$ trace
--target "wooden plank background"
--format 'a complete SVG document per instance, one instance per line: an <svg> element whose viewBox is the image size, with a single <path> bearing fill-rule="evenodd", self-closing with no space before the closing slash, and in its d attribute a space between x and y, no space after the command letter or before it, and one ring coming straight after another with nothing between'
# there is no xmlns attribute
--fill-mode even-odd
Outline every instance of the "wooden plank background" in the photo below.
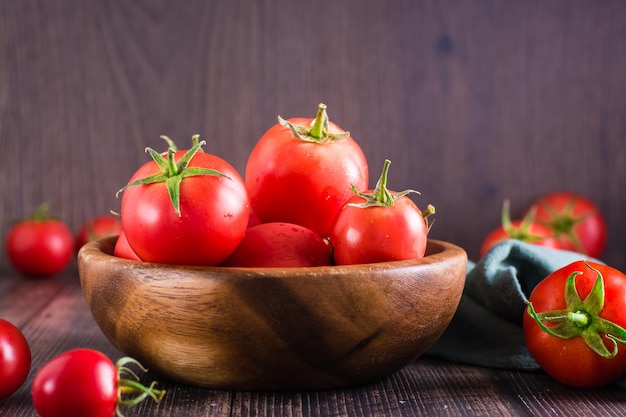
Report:
<svg viewBox="0 0 626 417"><path fill-rule="evenodd" d="M431 236L460 244L475 260L482 237L498 224L502 200L511 198L513 215L518 217L535 198L550 191L569 188L595 200L606 215L610 231L605 261L626 270L626 147L626 2L619 0L438 1L412 0L371 1L343 0L296 1L198 0L84 1L0 0L0 230L3 236L13 218L25 216L44 200L76 230L88 217L120 208L115 193L147 158L144 147L164 148L159 136L165 134L184 144L197 132L208 141L206 150L228 159L243 174L246 158L259 136L276 121L276 116L313 116L319 102L327 103L331 120L350 131L366 152L374 181L385 157L391 159L390 184L395 189L416 188L423 193L414 200L420 205L434 204L439 212ZM9 267L3 253L0 268Z"/></svg>

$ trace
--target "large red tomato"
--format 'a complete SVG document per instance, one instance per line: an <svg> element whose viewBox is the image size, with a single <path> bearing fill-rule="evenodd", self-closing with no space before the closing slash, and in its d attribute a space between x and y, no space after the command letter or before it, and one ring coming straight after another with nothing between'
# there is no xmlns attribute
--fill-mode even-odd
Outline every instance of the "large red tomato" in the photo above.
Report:
<svg viewBox="0 0 626 417"><path fill-rule="evenodd" d="M273 222L284 222L302 225L325 237L329 235L335 216L352 193L350 188L352 184L359 190L365 190L368 185L368 172L366 159L361 149L349 134L327 119L326 105L320 104L316 119L295 118L285 121L279 118L280 122L269 129L260 139L249 156L246 168L245 181L249 193L252 210L262 223Z"/></svg>
<svg viewBox="0 0 626 417"><path fill-rule="evenodd" d="M532 207L536 209L536 221L552 229L561 242L561 246L566 249L582 253L595 258L600 258L605 248L607 239L607 228L605 220L597 205L587 198L572 192L563 192L553 192L540 198Z"/></svg>
<svg viewBox="0 0 626 417"><path fill-rule="evenodd" d="M523 326L525 338L528 349L539 365L551 376L564 384L580 387L596 387L607 384L626 375L626 331L626 276L618 270L605 265L582 261L576 261L550 274L534 288L529 298L528 310L523 317Z"/></svg>
<svg viewBox="0 0 626 417"><path fill-rule="evenodd" d="M372 263L390 261L416 259L424 256L427 244L428 225L424 216L434 213L434 207L430 206L424 214L407 195L411 190L395 193L388 190L386 184L390 161L386 160L381 177L375 189L367 192L356 192L347 202L336 217L330 236L334 260L337 265Z"/></svg>
<svg viewBox="0 0 626 417"><path fill-rule="evenodd" d="M60 220L48 216L47 205L42 205L37 211L33 217L20 221L11 227L6 238L6 252L11 263L14 267L25 275L42 277L51 276L60 272L65 269L72 259L74 244L74 239L72 233L66 224Z"/></svg>
<svg viewBox="0 0 626 417"><path fill-rule="evenodd" d="M200 265L218 265L232 253L244 236L249 217L248 196L242 179L236 170L226 161L216 156L201 151L202 142L196 143L198 137L194 137L194 146L187 151L174 151L170 146L167 158L148 148L154 160L145 164L137 170L123 190L121 209L122 224L125 235L133 251L144 261L173 264Z"/></svg>

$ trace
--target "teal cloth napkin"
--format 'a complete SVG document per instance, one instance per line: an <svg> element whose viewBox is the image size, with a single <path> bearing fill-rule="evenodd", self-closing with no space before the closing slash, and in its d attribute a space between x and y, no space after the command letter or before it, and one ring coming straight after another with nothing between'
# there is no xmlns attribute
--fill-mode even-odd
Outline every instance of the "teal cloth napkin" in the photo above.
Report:
<svg viewBox="0 0 626 417"><path fill-rule="evenodd" d="M522 325L522 318L526 307L525 303L533 288L544 278L552 272L579 259L596 260L574 252L546 248L516 240L507 240L494 247L482 258L477 262L469 262L464 291L458 309L449 326L427 355L451 361L487 367L517 370L538 370L539 366L534 360L525 346ZM617 383L626 389L626 379Z"/></svg>

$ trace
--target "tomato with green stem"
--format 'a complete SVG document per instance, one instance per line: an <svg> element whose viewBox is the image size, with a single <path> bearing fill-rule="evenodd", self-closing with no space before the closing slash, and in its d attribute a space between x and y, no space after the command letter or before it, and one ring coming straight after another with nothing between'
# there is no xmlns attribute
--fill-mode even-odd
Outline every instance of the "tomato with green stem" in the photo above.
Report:
<svg viewBox="0 0 626 417"><path fill-rule="evenodd" d="M578 252L596 258L600 258L606 246L608 232L605 218L597 205L589 199L573 192L561 191L545 195L537 200L530 209L536 211L535 218L537 222L551 229L559 240L561 245L565 249Z"/></svg>
<svg viewBox="0 0 626 417"><path fill-rule="evenodd" d="M387 179L390 161L385 159L383 170L374 190L362 192L353 187L353 195L346 203L336 217L330 236L334 261L338 265L371 263L401 260L416 259L424 256L427 244L427 236L429 229L427 217L434 213L434 206L430 205L423 213L407 195L418 191L408 190L400 192L393 192L387 189Z"/></svg>
<svg viewBox="0 0 626 417"><path fill-rule="evenodd" d="M147 398L151 398L157 402L163 398L165 391L156 389L156 381L147 386L141 384L137 375L128 365L134 365L146 372L139 362L129 357L123 357L115 364L100 351L84 348L78 348L60 354L49 361L36 373L32 387L32 395L34 406L41 417L111 417L115 415L122 416L120 407L132 407Z"/></svg>
<svg viewBox="0 0 626 417"><path fill-rule="evenodd" d="M545 247L556 249L562 249L560 242L555 236L552 229L535 221L535 212L533 209L525 215L523 219L512 221L510 217L510 205L509 200L504 200L501 216L501 225L486 236L481 245L479 255L483 256L496 245L508 239L513 239Z"/></svg>
<svg viewBox="0 0 626 417"><path fill-rule="evenodd" d="M6 237L6 252L11 263L17 270L26 275L37 277L48 277L59 273L67 267L72 259L74 244L74 239L71 231L63 221L50 215L48 204L42 204L32 217L22 220L11 226Z"/></svg>
<svg viewBox="0 0 626 417"><path fill-rule="evenodd" d="M329 121L325 105L320 103L315 119L300 118L282 119L279 115L279 122L262 135L249 156L246 167L245 182L250 198L251 208L261 223L280 222L298 224L314 231L324 238L328 236L335 217L347 199L351 197L351 184L361 191L368 186L368 173L367 162L362 150L348 132Z"/></svg>
<svg viewBox="0 0 626 417"><path fill-rule="evenodd" d="M0 382L0 400L9 397L22 386L28 376L31 365L31 352L29 344L22 332L12 323L4 319L0 319Z"/></svg>
<svg viewBox="0 0 626 417"><path fill-rule="evenodd" d="M187 150L177 150L170 144L165 156L147 147L153 160L138 169L127 184L118 193L123 191L121 206L122 227L131 249L144 261L172 264L215 266L224 261L234 250L244 236L250 213L247 194L243 180L235 169L224 159L201 151L205 141L200 142L196 134L193 138L193 146Z"/></svg>
<svg viewBox="0 0 626 417"><path fill-rule="evenodd" d="M523 328L525 341L529 351L541 368L550 376L564 384L584 388L598 387L612 382L626 375L626 332L626 276L621 272L607 265L581 260L572 263L551 273L532 290L528 300L528 307L523 317Z"/></svg>

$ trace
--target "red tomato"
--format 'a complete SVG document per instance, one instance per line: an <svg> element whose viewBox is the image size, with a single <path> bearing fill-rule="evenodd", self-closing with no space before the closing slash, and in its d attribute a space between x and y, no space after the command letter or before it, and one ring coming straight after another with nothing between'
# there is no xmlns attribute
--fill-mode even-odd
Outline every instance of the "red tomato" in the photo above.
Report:
<svg viewBox="0 0 626 417"><path fill-rule="evenodd" d="M63 353L55 357L43 366L35 376L32 387L32 394L34 406L41 417L112 417L116 412L119 406L128 406L135 405L137 401L129 400L122 400L117 394L122 391L126 394L136 394L138 399L144 391L157 402L162 398L165 392L154 388L155 382L148 387L144 387L139 384L136 375L126 367L127 362L139 365L135 360L128 358L123 358L114 365L105 354L91 349L75 349ZM123 379L122 375L128 375L133 379Z"/></svg>
<svg viewBox="0 0 626 417"><path fill-rule="evenodd" d="M347 199L351 197L350 185L355 185L358 190L365 190L368 184L368 172L366 159L360 147L349 135L336 125L328 120L325 105L320 104L317 115L315 119L294 118L287 121L281 119L262 136L251 153L246 166L245 181L250 197L251 208L261 223L274 222L283 222L299 224L312 230L324 238L329 235L333 220Z"/></svg>
<svg viewBox="0 0 626 417"><path fill-rule="evenodd" d="M12 226L8 233L6 240L6 249L8 257L13 266L25 275L38 276L42 277L57 274L67 267L73 255L73 236L66 224L59 220L48 217L46 205L42 205L33 217L19 222Z"/></svg>
<svg viewBox="0 0 626 417"><path fill-rule="evenodd" d="M170 148L166 158L148 148L154 160L145 164L137 170L126 187L122 189L124 193L121 204L121 211L123 230L133 251L144 261L174 264L199 265L217 265L224 261L235 249L243 237L248 223L249 213L248 196L242 179L235 169L223 159L201 151L201 143L196 143L189 151L174 151Z"/></svg>
<svg viewBox="0 0 626 417"><path fill-rule="evenodd" d="M622 346L626 341L626 276L618 270L605 265L582 261L577 261L550 274L535 287L529 298L529 308L522 318L525 339L528 349L537 362L550 376L564 384L579 387L590 388L605 385L626 375L626 346Z"/></svg>
<svg viewBox="0 0 626 417"><path fill-rule="evenodd" d="M305 267L331 265L331 246L320 236L311 230L299 225L280 222L258 224L249 228L239 246L223 265L230 267Z"/></svg>
<svg viewBox="0 0 626 417"><path fill-rule="evenodd" d="M561 246L565 249L582 253L595 258L600 258L604 251L607 239L607 228L605 220L599 209L591 200L571 192L555 192L540 198L533 206L536 210L535 220L540 223L552 229L561 242Z"/></svg>
<svg viewBox="0 0 626 417"><path fill-rule="evenodd" d="M386 179L390 161L386 160L381 177L375 189L364 193L357 193L350 198L338 214L331 232L330 239L333 250L334 261L337 265L370 263L412 259L424 257L427 244L428 225L425 219L425 215L406 194L414 191L408 190L398 193L389 192L386 187Z"/></svg>
<svg viewBox="0 0 626 417"><path fill-rule="evenodd" d="M0 318L0 382L0 399L6 398L19 389L26 379L29 373L31 364L31 353L29 345L26 339L19 329L11 323Z"/></svg>
<svg viewBox="0 0 626 417"><path fill-rule="evenodd" d="M107 215L103 215L94 218L85 223L78 232L76 236L76 250L80 249L85 244L90 241L110 236L118 235L121 231L121 222L118 218Z"/></svg>
<svg viewBox="0 0 626 417"><path fill-rule="evenodd" d="M503 204L502 219L502 225L491 232L484 239L480 249L480 257L484 256L492 247L508 239L513 239L545 247L556 249L561 249L562 247L559 240L555 238L553 230L548 227L534 221L534 212L532 211L526 214L524 218L520 220L511 221L509 214L509 203L506 199Z"/></svg>
<svg viewBox="0 0 626 417"><path fill-rule="evenodd" d="M122 230L119 235L114 248L114 256L127 259L140 261L141 260L137 254L133 250L130 246L123 230Z"/></svg>

